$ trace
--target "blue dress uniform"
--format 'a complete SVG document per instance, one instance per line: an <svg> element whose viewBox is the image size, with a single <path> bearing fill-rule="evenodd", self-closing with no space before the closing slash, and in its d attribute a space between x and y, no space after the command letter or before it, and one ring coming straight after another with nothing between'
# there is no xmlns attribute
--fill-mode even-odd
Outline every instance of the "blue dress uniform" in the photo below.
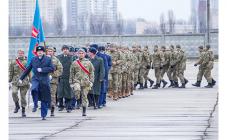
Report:
<svg viewBox="0 0 227 140"><path fill-rule="evenodd" d="M52 63L51 58L48 57L44 55L40 58L37 56L32 58L32 59L29 65L23 73L19 79L22 80L29 74L32 69L33 74L31 83L32 83L31 91L33 99L34 104L34 108L35 110L38 106L38 100L41 101L41 116L44 120L47 115L48 108L51 101L50 84L49 73L53 72L55 68L54 67ZM37 51L42 50L44 51L44 47L43 46L39 46L37 50ZM39 72L38 73L38 68L41 68L41 71Z"/></svg>

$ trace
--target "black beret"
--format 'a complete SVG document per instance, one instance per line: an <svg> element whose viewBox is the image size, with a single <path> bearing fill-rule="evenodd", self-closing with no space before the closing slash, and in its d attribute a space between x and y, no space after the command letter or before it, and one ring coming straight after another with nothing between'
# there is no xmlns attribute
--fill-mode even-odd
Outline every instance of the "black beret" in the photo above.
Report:
<svg viewBox="0 0 227 140"><path fill-rule="evenodd" d="M103 46L101 46L97 48L99 49L97 50L101 51L105 51L105 47Z"/></svg>
<svg viewBox="0 0 227 140"><path fill-rule="evenodd" d="M41 50L45 52L45 50L44 46L40 46L36 47L36 52L41 51Z"/></svg>
<svg viewBox="0 0 227 140"><path fill-rule="evenodd" d="M74 52L76 52L81 48L74 48Z"/></svg>
<svg viewBox="0 0 227 140"><path fill-rule="evenodd" d="M93 47L91 47L89 48L89 52L90 52L94 54L95 54L97 53L97 49Z"/></svg>
<svg viewBox="0 0 227 140"><path fill-rule="evenodd" d="M74 52L74 48L72 46L68 46L71 48L69 48L69 52Z"/></svg>

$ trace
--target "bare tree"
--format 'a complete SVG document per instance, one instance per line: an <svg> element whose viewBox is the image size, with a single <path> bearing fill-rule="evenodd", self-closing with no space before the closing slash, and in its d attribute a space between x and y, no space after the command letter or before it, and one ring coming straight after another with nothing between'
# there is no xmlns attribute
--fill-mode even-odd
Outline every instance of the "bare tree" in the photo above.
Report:
<svg viewBox="0 0 227 140"><path fill-rule="evenodd" d="M57 35L62 35L63 31L63 16L62 9L61 8L57 8L55 12L54 19L55 19L54 24L55 22L56 31Z"/></svg>
<svg viewBox="0 0 227 140"><path fill-rule="evenodd" d="M175 27L175 17L173 11L174 10L169 10L168 13L168 19L169 29L169 33L174 33Z"/></svg>
<svg viewBox="0 0 227 140"><path fill-rule="evenodd" d="M166 32L166 26L164 14L162 13L160 16L160 30L162 34L165 34Z"/></svg>

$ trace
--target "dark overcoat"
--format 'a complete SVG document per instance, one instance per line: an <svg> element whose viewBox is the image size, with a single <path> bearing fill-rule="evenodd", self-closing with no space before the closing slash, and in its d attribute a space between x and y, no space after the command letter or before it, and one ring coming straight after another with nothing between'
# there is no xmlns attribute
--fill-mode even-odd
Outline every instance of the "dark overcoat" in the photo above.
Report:
<svg viewBox="0 0 227 140"><path fill-rule="evenodd" d="M74 97L74 95L70 86L69 82L70 72L70 68L73 61L73 56L69 55L65 56L62 54L60 55L57 56L57 57L61 63L63 67L63 71L61 76L59 78L59 82L57 90L57 97L60 98L65 98L70 99Z"/></svg>
<svg viewBox="0 0 227 140"><path fill-rule="evenodd" d="M21 81L22 80L30 73L31 69L33 73L31 84L32 84L31 91L31 92L35 92L38 93L38 100L41 101L50 102L51 100L50 86L50 82L49 75L47 75L55 70L55 66L52 63L51 58L44 55L40 60L38 56L32 58L32 59L29 65L26 69L22 74L20 77ZM41 68L42 70L40 73L39 71L38 73L37 68Z"/></svg>
<svg viewBox="0 0 227 140"><path fill-rule="evenodd" d="M93 92L90 92L96 95L100 95L101 89L101 81L105 80L104 79L105 71L104 66L103 59L97 56L96 55L94 59L89 58L91 59L89 59L93 65L95 70L94 73L94 81L93 88Z"/></svg>

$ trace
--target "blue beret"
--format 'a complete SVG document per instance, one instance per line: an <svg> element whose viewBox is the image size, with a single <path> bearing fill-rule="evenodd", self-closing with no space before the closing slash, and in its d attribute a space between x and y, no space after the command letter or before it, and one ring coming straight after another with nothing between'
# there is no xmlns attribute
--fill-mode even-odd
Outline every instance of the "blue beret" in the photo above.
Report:
<svg viewBox="0 0 227 140"><path fill-rule="evenodd" d="M105 47L103 46L101 46L97 49L100 51L105 51Z"/></svg>
<svg viewBox="0 0 227 140"><path fill-rule="evenodd" d="M83 47L81 48L84 49L84 50L87 54L87 48Z"/></svg>
<svg viewBox="0 0 227 140"><path fill-rule="evenodd" d="M68 46L71 48L69 48L69 52L74 52L74 48L72 46Z"/></svg>

